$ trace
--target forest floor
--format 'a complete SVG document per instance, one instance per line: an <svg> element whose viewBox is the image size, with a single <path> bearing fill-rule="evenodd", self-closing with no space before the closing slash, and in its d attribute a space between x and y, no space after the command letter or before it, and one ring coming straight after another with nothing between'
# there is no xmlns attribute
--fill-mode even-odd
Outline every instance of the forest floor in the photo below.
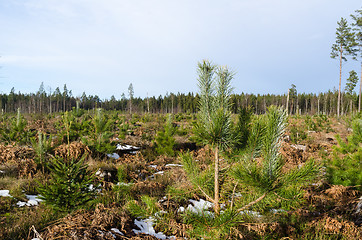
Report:
<svg viewBox="0 0 362 240"><path fill-rule="evenodd" d="M122 138L114 135L113 143L122 146L133 146L141 149L133 149L131 153L122 149L116 150L115 155L102 155L96 158L91 155L86 159L89 169L96 173L101 192L97 203L93 208L77 210L69 214L55 213L40 202L30 202L28 195L37 196L36 188L39 181L43 181L42 173L37 169L34 160L35 153L31 146L14 144L0 144L0 190L10 190L0 195L0 239L182 239L189 238L188 232L192 226L182 222L180 209L196 207L196 203L189 200L201 202L203 197L195 192L187 178L177 154L170 156L155 154L153 139L162 126L161 122L151 120L146 122L138 121L134 123L132 129ZM354 187L347 187L339 185L330 185L322 175L318 180L305 189L301 206L296 209L271 214L267 216L259 215L252 216L249 220L241 223L237 229L231 229L230 239L362 239L362 194ZM303 117L290 117L288 129L285 135L281 151L286 163L285 170L295 168L312 159L322 164L333 155L333 146L337 145L336 134L345 140L351 132L348 120L339 120L333 118L317 121ZM169 217L152 223L151 219L136 219L123 207L126 202L121 193L114 191L115 187L120 185L118 173L121 167L128 176L124 177L131 186L128 196L140 202L140 196L146 195L156 199L159 212L166 212L175 218ZM191 120L185 119L173 122L182 130L175 137L176 143L175 147L176 152L191 151L194 157L201 162L206 162L214 156L212 150L206 147L198 146L190 140L191 134ZM68 144L58 145L53 154L60 156L67 154L77 158L91 150L78 140ZM54 123L56 119L29 120L28 130L34 129L49 133L56 134ZM177 196L177 190L181 185L183 189L190 189L185 196ZM19 202L24 202L25 206L19 207Z"/></svg>

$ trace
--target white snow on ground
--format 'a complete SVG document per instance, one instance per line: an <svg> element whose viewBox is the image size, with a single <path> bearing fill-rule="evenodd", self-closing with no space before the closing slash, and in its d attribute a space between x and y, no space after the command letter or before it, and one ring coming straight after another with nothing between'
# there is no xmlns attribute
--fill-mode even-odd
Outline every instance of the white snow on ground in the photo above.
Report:
<svg viewBox="0 0 362 240"><path fill-rule="evenodd" d="M0 197L13 197L9 194L9 190L0 190Z"/></svg>
<svg viewBox="0 0 362 240"><path fill-rule="evenodd" d="M270 211L275 214L278 213L286 212L286 210L282 209L271 209Z"/></svg>
<svg viewBox="0 0 362 240"><path fill-rule="evenodd" d="M243 210L245 211L241 211L240 214L245 214L253 217L260 218L262 217L259 212L247 210Z"/></svg>
<svg viewBox="0 0 362 240"><path fill-rule="evenodd" d="M161 232L157 233L155 231L153 227L153 221L155 221L151 218L147 218L149 219L141 220L140 221L136 219L134 221L135 224L140 230L131 229L133 230L135 234L143 233L154 236L155 237L159 239L168 239L166 235Z"/></svg>
<svg viewBox="0 0 362 240"><path fill-rule="evenodd" d="M201 199L198 201L190 199L189 201L193 204L193 207L190 203L186 209L187 210L196 213L200 213L213 207L214 205L214 204L208 201Z"/></svg>
<svg viewBox="0 0 362 240"><path fill-rule="evenodd" d="M39 202L44 201L40 199L39 200L39 195L26 195L26 196L28 200L27 202L18 201L16 204L19 206L17 207L30 206L37 206ZM9 194L9 190L0 190L0 197L13 197Z"/></svg>
<svg viewBox="0 0 362 240"><path fill-rule="evenodd" d="M108 157L116 159L119 159L121 157L116 153L112 153L114 154L107 154Z"/></svg>
<svg viewBox="0 0 362 240"><path fill-rule="evenodd" d="M184 212L185 210L185 208L181 206L178 210L178 212Z"/></svg>
<svg viewBox="0 0 362 240"><path fill-rule="evenodd" d="M188 200L193 204L191 205L190 203L186 209L184 207L180 207L178 210L178 212L183 212L186 210L197 214L208 215L213 215L213 213L209 211L208 210L208 209L213 207L214 205L214 204L208 201L201 199L198 201L192 199Z"/></svg>
<svg viewBox="0 0 362 240"><path fill-rule="evenodd" d="M240 193L236 193L235 192L234 197L241 197L244 196Z"/></svg>
<svg viewBox="0 0 362 240"><path fill-rule="evenodd" d="M165 167L181 167L184 165L178 164L166 164Z"/></svg>
<svg viewBox="0 0 362 240"><path fill-rule="evenodd" d="M40 196L36 195L27 195L25 196L29 199L28 200L27 202L18 201L17 204L19 207L28 206L37 206L39 202L44 201L38 198Z"/></svg>
<svg viewBox="0 0 362 240"><path fill-rule="evenodd" d="M157 169L157 165L149 165L149 167L156 169Z"/></svg>
<svg viewBox="0 0 362 240"><path fill-rule="evenodd" d="M120 186L129 186L133 185L133 183L129 183L119 182L115 185Z"/></svg>
<svg viewBox="0 0 362 240"><path fill-rule="evenodd" d="M117 144L117 150L138 150L141 148L137 147L130 145L125 145Z"/></svg>
<svg viewBox="0 0 362 240"><path fill-rule="evenodd" d="M0 173L5 173L5 171L0 170Z"/></svg>
<svg viewBox="0 0 362 240"><path fill-rule="evenodd" d="M164 171L161 171L154 173L154 175L163 175L164 173Z"/></svg>
<svg viewBox="0 0 362 240"><path fill-rule="evenodd" d="M124 236L124 235L119 229L115 228L111 228L111 232L112 230L113 232L121 235Z"/></svg>
<svg viewBox="0 0 362 240"><path fill-rule="evenodd" d="M359 201L356 207L356 211L354 212L357 214L362 213L362 195L359 199Z"/></svg>

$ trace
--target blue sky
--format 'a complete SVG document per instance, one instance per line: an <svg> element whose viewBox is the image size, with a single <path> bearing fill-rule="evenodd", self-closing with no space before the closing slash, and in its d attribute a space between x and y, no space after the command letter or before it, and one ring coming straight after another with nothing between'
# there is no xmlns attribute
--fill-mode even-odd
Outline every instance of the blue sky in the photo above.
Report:
<svg viewBox="0 0 362 240"><path fill-rule="evenodd" d="M206 59L220 65L226 65L236 73L233 83L235 93L268 93L281 94L286 93L291 84L296 84L298 92L321 92L338 87L339 62L330 58L331 45L335 42L335 32L339 18L344 17L350 20L349 15L362 8L361 0L222 0L101 0L0 0L0 27L1 31L0 46L0 92L9 93L12 87L24 93L37 92L42 81L47 91L66 85L76 96L80 96L84 90L87 94L97 95L104 99L114 95L118 100L123 92L127 95L128 84L133 83L135 96L155 96L164 95L168 92L197 92L196 68L197 62ZM343 67L343 86L349 71L353 69L360 73L360 64L350 59Z"/></svg>

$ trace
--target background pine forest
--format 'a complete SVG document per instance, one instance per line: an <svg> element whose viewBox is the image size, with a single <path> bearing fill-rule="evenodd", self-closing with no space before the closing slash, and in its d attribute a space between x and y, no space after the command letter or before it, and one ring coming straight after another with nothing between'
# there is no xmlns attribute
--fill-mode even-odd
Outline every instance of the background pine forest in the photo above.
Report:
<svg viewBox="0 0 362 240"><path fill-rule="evenodd" d="M18 92L17 94L13 88L9 94L0 94L0 110L5 113L16 112L19 107L23 113L49 113L70 111L74 107L79 107L88 110L100 108L107 110L114 110L126 112L130 110L130 101L132 103L132 113L197 113L198 94L190 93L186 94L182 93L170 93L163 96L144 98L137 97L130 100L130 97L122 94L120 99L116 99L113 95L110 99L101 100L97 95L87 95L84 92L81 97L77 97L73 96L72 91L67 89L66 84L61 92L58 87L53 93L46 93L42 84L36 93L25 94ZM338 91L335 90L317 94L298 93L293 84L289 95L288 114L308 114L312 115L317 114L333 115L337 113L337 107ZM255 114L264 114L270 105L286 107L288 94L278 95L272 94L260 95L242 93L240 94L232 94L230 98L232 113L236 114L239 108L251 106ZM341 114L345 114L355 112L358 108L359 97L354 91L353 95L342 92Z"/></svg>

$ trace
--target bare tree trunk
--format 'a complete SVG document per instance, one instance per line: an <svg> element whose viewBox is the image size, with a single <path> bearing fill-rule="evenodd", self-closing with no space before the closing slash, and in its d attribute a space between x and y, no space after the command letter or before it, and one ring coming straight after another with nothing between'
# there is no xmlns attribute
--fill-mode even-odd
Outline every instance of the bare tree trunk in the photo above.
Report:
<svg viewBox="0 0 362 240"><path fill-rule="evenodd" d="M174 111L174 97L172 94L171 101L171 112L173 115Z"/></svg>
<svg viewBox="0 0 362 240"><path fill-rule="evenodd" d="M215 177L214 188L214 209L216 214L219 214L220 210L219 201L219 150L217 146L215 149L215 174L214 179Z"/></svg>
<svg viewBox="0 0 362 240"><path fill-rule="evenodd" d="M358 112L362 111L361 110L361 102L362 94L361 96L362 92L362 61L361 64L361 68L360 83L359 95L359 99Z"/></svg>
<svg viewBox="0 0 362 240"><path fill-rule="evenodd" d="M52 114L52 104L51 93L49 95L49 113ZM49 91L51 92L51 90Z"/></svg>
<svg viewBox="0 0 362 240"><path fill-rule="evenodd" d="M132 115L132 101L131 97L129 101L130 105L130 115Z"/></svg>
<svg viewBox="0 0 362 240"><path fill-rule="evenodd" d="M344 95L345 94L341 93L340 102L341 105L340 110L340 115L344 115L344 107L343 103Z"/></svg>
<svg viewBox="0 0 362 240"><path fill-rule="evenodd" d="M317 104L317 113L319 116L320 112L320 99L318 95Z"/></svg>
<svg viewBox="0 0 362 240"><path fill-rule="evenodd" d="M148 114L150 111L149 104L149 100L148 93L147 94L147 106Z"/></svg>
<svg viewBox="0 0 362 240"><path fill-rule="evenodd" d="M339 84L338 98L337 107L337 115L339 118L340 114L340 110L341 94L341 83L342 67L342 54L343 50L342 47L342 43L340 46L340 69Z"/></svg>
<svg viewBox="0 0 362 240"><path fill-rule="evenodd" d="M288 89L288 92L286 105L287 115L289 114L289 101L290 93L290 89Z"/></svg>

